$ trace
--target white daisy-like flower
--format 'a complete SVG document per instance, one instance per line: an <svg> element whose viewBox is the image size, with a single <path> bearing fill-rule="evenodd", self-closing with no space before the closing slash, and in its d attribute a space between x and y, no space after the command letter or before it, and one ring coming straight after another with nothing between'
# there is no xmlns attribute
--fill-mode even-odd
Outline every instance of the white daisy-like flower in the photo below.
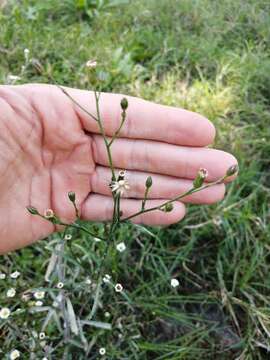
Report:
<svg viewBox="0 0 270 360"><path fill-rule="evenodd" d="M10 74L10 75L7 76L8 83L9 82L15 82L21 79L21 77L19 76Z"/></svg>
<svg viewBox="0 0 270 360"><path fill-rule="evenodd" d="M20 353L17 349L13 349L15 350L11 351L10 355L10 359L13 360L14 360L20 357Z"/></svg>
<svg viewBox="0 0 270 360"><path fill-rule="evenodd" d="M0 280L4 280L6 278L6 274L2 273L0 273Z"/></svg>
<svg viewBox="0 0 270 360"><path fill-rule="evenodd" d="M104 315L107 319L108 318L112 315L108 312L105 312Z"/></svg>
<svg viewBox="0 0 270 360"><path fill-rule="evenodd" d="M40 334L39 332L39 339L42 340L46 337L46 336L45 332L41 332Z"/></svg>
<svg viewBox="0 0 270 360"><path fill-rule="evenodd" d="M16 290L14 288L10 288L10 290L9 288L6 294L7 297L11 297L10 298L15 296L16 292Z"/></svg>
<svg viewBox="0 0 270 360"><path fill-rule="evenodd" d="M92 283L91 279L90 278L86 278L85 281L85 282L87 285L91 285Z"/></svg>
<svg viewBox="0 0 270 360"><path fill-rule="evenodd" d="M178 287L180 283L179 283L178 279L174 278L172 278L170 282L171 286L174 288Z"/></svg>
<svg viewBox="0 0 270 360"><path fill-rule="evenodd" d="M72 239L72 235L70 234L66 234L64 238L66 240L71 240Z"/></svg>
<svg viewBox="0 0 270 360"><path fill-rule="evenodd" d="M44 212L44 217L47 219L52 219L54 217L54 213L52 209L46 209Z"/></svg>
<svg viewBox="0 0 270 360"><path fill-rule="evenodd" d="M59 282L56 286L58 289L62 289L64 286L63 282Z"/></svg>
<svg viewBox="0 0 270 360"><path fill-rule="evenodd" d="M119 283L118 282L115 286L115 291L118 292L122 292L123 290L123 286Z"/></svg>
<svg viewBox="0 0 270 360"><path fill-rule="evenodd" d="M45 294L45 292L43 291L36 291L34 294L35 299L39 300L44 298Z"/></svg>
<svg viewBox="0 0 270 360"><path fill-rule="evenodd" d="M12 273L11 272L10 277L13 279L15 279L19 277L21 273L18 271L16 271Z"/></svg>
<svg viewBox="0 0 270 360"><path fill-rule="evenodd" d="M110 185L111 191L117 193L115 194L120 194L120 196L123 196L130 188L129 183L127 179L125 179L126 175L126 171L122 170L119 173L117 181L112 181Z"/></svg>
<svg viewBox="0 0 270 360"><path fill-rule="evenodd" d="M39 300L35 302L35 306L37 306L38 307L43 305L43 302Z"/></svg>
<svg viewBox="0 0 270 360"><path fill-rule="evenodd" d="M116 247L117 251L122 252L126 250L126 246L124 242L121 242L117 244Z"/></svg>
<svg viewBox="0 0 270 360"><path fill-rule="evenodd" d="M103 356L104 355L106 354L106 349L104 348L100 348L99 350L99 354Z"/></svg>
<svg viewBox="0 0 270 360"><path fill-rule="evenodd" d="M107 274L105 274L105 276L103 278L103 282L105 283L109 283L111 279L111 276Z"/></svg>
<svg viewBox="0 0 270 360"><path fill-rule="evenodd" d="M11 312L9 309L10 308L2 308L0 311L0 318L2 319L6 319L10 316Z"/></svg>
<svg viewBox="0 0 270 360"><path fill-rule="evenodd" d="M88 60L86 63L86 67L91 68L95 68L97 65L97 61L93 60Z"/></svg>

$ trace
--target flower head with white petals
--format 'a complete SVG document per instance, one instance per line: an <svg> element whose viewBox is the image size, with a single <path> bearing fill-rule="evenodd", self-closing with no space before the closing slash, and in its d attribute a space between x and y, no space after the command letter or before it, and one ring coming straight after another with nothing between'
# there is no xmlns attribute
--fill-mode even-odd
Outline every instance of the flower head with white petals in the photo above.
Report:
<svg viewBox="0 0 270 360"><path fill-rule="evenodd" d="M170 282L171 286L174 288L178 287L179 285L179 280L175 278L172 278Z"/></svg>
<svg viewBox="0 0 270 360"><path fill-rule="evenodd" d="M34 294L35 299L39 300L44 298L45 294L45 292L43 291L36 291Z"/></svg>
<svg viewBox="0 0 270 360"><path fill-rule="evenodd" d="M119 173L118 178L116 181L112 181L110 184L110 187L112 192L120 195L121 196L125 195L128 190L130 190L130 188L128 180L126 178L126 171L122 170Z"/></svg>
<svg viewBox="0 0 270 360"><path fill-rule="evenodd" d="M99 350L99 354L103 356L104 355L106 354L106 349L104 348L100 348Z"/></svg>
<svg viewBox="0 0 270 360"><path fill-rule="evenodd" d="M0 311L0 318L2 319L6 319L10 316L11 312L9 309L10 308L2 308Z"/></svg>
<svg viewBox="0 0 270 360"><path fill-rule="evenodd" d="M15 296L16 292L16 290L14 288L10 288L10 290L9 288L6 294L7 297L11 297L10 298Z"/></svg>
<svg viewBox="0 0 270 360"><path fill-rule="evenodd" d="M126 250L126 246L124 242L121 242L117 244L116 247L117 251L122 252Z"/></svg>
<svg viewBox="0 0 270 360"><path fill-rule="evenodd" d="M11 351L10 355L10 359L13 360L14 360L20 357L20 352L16 349L12 351Z"/></svg>
<svg viewBox="0 0 270 360"><path fill-rule="evenodd" d="M18 271L16 271L12 273L11 272L10 277L13 279L15 279L19 277L20 276L20 272Z"/></svg>

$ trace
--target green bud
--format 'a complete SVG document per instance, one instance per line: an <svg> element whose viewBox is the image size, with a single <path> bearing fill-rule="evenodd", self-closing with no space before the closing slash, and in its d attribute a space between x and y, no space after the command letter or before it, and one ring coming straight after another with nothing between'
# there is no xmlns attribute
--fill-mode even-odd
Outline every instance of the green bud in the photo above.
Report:
<svg viewBox="0 0 270 360"><path fill-rule="evenodd" d="M120 102L122 110L125 111L128 107L128 100L125 98L124 97L121 101L121 104Z"/></svg>
<svg viewBox="0 0 270 360"><path fill-rule="evenodd" d="M34 215L38 215L40 213L38 211L35 207L29 206L26 208L30 214Z"/></svg>
<svg viewBox="0 0 270 360"><path fill-rule="evenodd" d="M148 176L145 184L146 188L150 188L152 186L153 180L152 182L152 177L150 176Z"/></svg>
<svg viewBox="0 0 270 360"><path fill-rule="evenodd" d="M165 205L160 209L164 212L171 212L172 211L174 207L172 203L169 203Z"/></svg>
<svg viewBox="0 0 270 360"><path fill-rule="evenodd" d="M206 169L202 168L198 171L198 173L194 181L193 182L193 186L195 189L199 188L203 185L204 181L208 175L208 173Z"/></svg>
<svg viewBox="0 0 270 360"><path fill-rule="evenodd" d="M226 176L231 176L236 174L239 170L239 168L237 164L235 165L234 165L228 168L227 173L226 171Z"/></svg>
<svg viewBox="0 0 270 360"><path fill-rule="evenodd" d="M69 200L74 203L76 198L76 196L74 192L72 191L71 190L68 194Z"/></svg>

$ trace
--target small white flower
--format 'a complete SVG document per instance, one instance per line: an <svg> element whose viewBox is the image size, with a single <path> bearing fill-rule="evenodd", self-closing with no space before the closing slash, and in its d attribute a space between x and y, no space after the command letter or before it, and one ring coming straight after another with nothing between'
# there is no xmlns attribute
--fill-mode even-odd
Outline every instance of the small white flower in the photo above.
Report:
<svg viewBox="0 0 270 360"><path fill-rule="evenodd" d="M21 300L25 302L30 300L31 298L31 294L27 293L23 293L25 294L22 294L21 299L23 299Z"/></svg>
<svg viewBox="0 0 270 360"><path fill-rule="evenodd" d="M170 283L173 288L175 288L179 286L179 282L178 279L174 278L172 278Z"/></svg>
<svg viewBox="0 0 270 360"><path fill-rule="evenodd" d="M10 312L9 308L2 308L0 311L0 318L2 319L6 319L10 316L11 312Z"/></svg>
<svg viewBox="0 0 270 360"><path fill-rule="evenodd" d="M47 357L43 357L42 360L48 360L48 358Z"/></svg>
<svg viewBox="0 0 270 360"><path fill-rule="evenodd" d="M62 289L64 286L63 282L59 282L56 286L58 289Z"/></svg>
<svg viewBox="0 0 270 360"><path fill-rule="evenodd" d="M121 196L123 196L130 188L128 181L124 179L116 181L112 181L110 185L112 192L115 192Z"/></svg>
<svg viewBox="0 0 270 360"><path fill-rule="evenodd" d="M99 350L99 354L103 356L104 355L106 354L106 349L104 348L100 348Z"/></svg>
<svg viewBox="0 0 270 360"><path fill-rule="evenodd" d="M24 51L24 56L26 61L28 61L29 57L30 50L27 48L25 48Z"/></svg>
<svg viewBox="0 0 270 360"><path fill-rule="evenodd" d="M20 276L20 272L18 271L16 271L12 273L11 272L10 277L13 279L15 279L19 277Z"/></svg>
<svg viewBox="0 0 270 360"><path fill-rule="evenodd" d="M105 274L105 276L103 278L103 282L105 283L109 283L111 278L111 276L107 274Z"/></svg>
<svg viewBox="0 0 270 360"><path fill-rule="evenodd" d="M104 314L106 318L108 318L112 315L108 312L104 312L106 313Z"/></svg>
<svg viewBox="0 0 270 360"><path fill-rule="evenodd" d="M115 286L115 291L118 292L122 292L123 290L123 286L119 283L118 282Z"/></svg>
<svg viewBox="0 0 270 360"><path fill-rule="evenodd" d="M126 246L124 242L121 242L117 244L116 247L117 251L122 252L126 250Z"/></svg>
<svg viewBox="0 0 270 360"><path fill-rule="evenodd" d="M43 305L43 302L39 300L35 302L35 306L37 306L38 307Z"/></svg>
<svg viewBox="0 0 270 360"><path fill-rule="evenodd" d="M101 242L101 239L96 237L94 237L94 241L97 242Z"/></svg>
<svg viewBox="0 0 270 360"><path fill-rule="evenodd" d="M21 79L21 77L14 75L11 74L7 76L8 83L9 82L15 82Z"/></svg>
<svg viewBox="0 0 270 360"><path fill-rule="evenodd" d="M95 68L97 65L97 61L93 60L88 60L86 63L86 67L91 68Z"/></svg>
<svg viewBox="0 0 270 360"><path fill-rule="evenodd" d="M0 273L0 280L4 280L6 278L6 274L2 273Z"/></svg>
<svg viewBox="0 0 270 360"><path fill-rule="evenodd" d="M10 353L10 359L13 360L14 360L20 357L20 352L16 349L14 350Z"/></svg>
<svg viewBox="0 0 270 360"><path fill-rule="evenodd" d="M16 293L16 290L13 288L11 288L7 291L6 296L9 297L14 297Z"/></svg>
<svg viewBox="0 0 270 360"><path fill-rule="evenodd" d="M91 285L92 282L90 278L86 278L85 281L85 282L87 285Z"/></svg>
<svg viewBox="0 0 270 360"><path fill-rule="evenodd" d="M70 234L66 234L64 238L66 240L71 240L72 239L72 235Z"/></svg>
<svg viewBox="0 0 270 360"><path fill-rule="evenodd" d="M44 212L44 217L47 219L52 219L54 217L54 213L52 209L46 209Z"/></svg>
<svg viewBox="0 0 270 360"><path fill-rule="evenodd" d="M39 333L39 339L42 340L46 337L46 334L44 332L40 332L42 333Z"/></svg>
<svg viewBox="0 0 270 360"><path fill-rule="evenodd" d="M34 293L35 300L36 299L38 299L39 300L44 298L45 294L45 292L43 291L38 291Z"/></svg>

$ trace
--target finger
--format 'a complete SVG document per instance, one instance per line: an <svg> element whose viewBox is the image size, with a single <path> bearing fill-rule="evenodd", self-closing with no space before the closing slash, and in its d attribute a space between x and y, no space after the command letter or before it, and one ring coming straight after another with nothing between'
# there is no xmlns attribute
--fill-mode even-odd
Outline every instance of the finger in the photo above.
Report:
<svg viewBox="0 0 270 360"><path fill-rule="evenodd" d="M169 176L150 173L135 171L127 171L126 175L130 188L123 196L127 198L134 198L143 199L145 192L145 183L148 176L152 177L153 184L148 193L148 199L155 199L166 198L171 199L191 189L193 186L192 180L178 178ZM225 194L225 184L220 184L185 197L180 202L202 204L211 204L222 200ZM109 186L111 179L111 170L107 167L97 166L95 172L91 177L91 188L93 192L108 196L113 196Z"/></svg>
<svg viewBox="0 0 270 360"><path fill-rule="evenodd" d="M206 181L214 181L225 175L228 168L233 165L237 164L237 160L230 154L219 150L204 148L185 147L151 141L141 140L116 139L111 148L112 156L114 160L114 165L118 168L143 171L156 173L194 180L200 168L206 168L209 174ZM94 153L95 161L101 165L108 166L108 159L103 139L100 135L94 135Z"/></svg>
<svg viewBox="0 0 270 360"><path fill-rule="evenodd" d="M97 194L91 194L84 203L82 207L82 218L86 220L93 221L108 221L112 219L113 211L113 201L111 197L101 195ZM181 202L176 202L171 212L167 213L157 210L140 215L132 219L132 222L137 223L141 223L147 225L169 225L177 222L181 220L185 215L185 207ZM123 218L127 217L139 211L141 207L141 201L132 199L121 199L121 210L123 213L122 219ZM158 199L160 200L151 200L147 202L146 208L154 207L163 204L166 200Z"/></svg>
<svg viewBox="0 0 270 360"><path fill-rule="evenodd" d="M180 145L197 146L205 146L211 144L215 136L215 129L212 123L203 116L193 112L178 108L161 105L134 97L126 96L129 104L125 123L120 133L120 137L156 140ZM81 107L73 103L72 105L80 118L85 130L96 133L100 133L99 127L96 121L84 111L80 108L82 107L96 116L96 106L94 94L93 92L69 88L64 88ZM119 126L121 117L121 111L120 102L124 95L118 94L102 93L99 100L101 117L105 129L106 135L112 136Z"/></svg>

